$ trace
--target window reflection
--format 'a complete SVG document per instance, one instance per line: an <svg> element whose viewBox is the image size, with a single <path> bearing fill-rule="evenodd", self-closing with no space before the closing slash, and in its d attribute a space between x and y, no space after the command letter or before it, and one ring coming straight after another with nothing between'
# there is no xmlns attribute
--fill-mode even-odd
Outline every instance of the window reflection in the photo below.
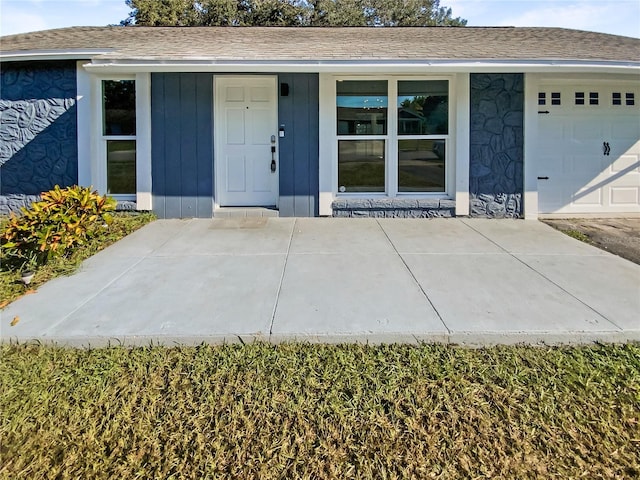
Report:
<svg viewBox="0 0 640 480"><path fill-rule="evenodd" d="M441 135L448 134L448 80L434 80L432 81L399 81L397 102L398 114L398 135Z"/></svg>
<svg viewBox="0 0 640 480"><path fill-rule="evenodd" d="M337 81L337 135L387 135L387 118L388 104L387 81Z"/></svg>
<svg viewBox="0 0 640 480"><path fill-rule="evenodd" d="M339 191L343 193L358 192L384 192L385 188L385 140L339 140L338 145L338 179Z"/></svg>
<svg viewBox="0 0 640 480"><path fill-rule="evenodd" d="M445 140L416 139L412 140L398 140L398 182L399 192L445 192Z"/></svg>
<svg viewBox="0 0 640 480"><path fill-rule="evenodd" d="M110 140L106 142L107 144L107 189L109 194L134 194L136 191L136 144L135 140Z"/></svg>
<svg viewBox="0 0 640 480"><path fill-rule="evenodd" d="M110 136L114 135L132 136L136 134L135 89L135 80L122 80L118 81L110 80L106 80L102 82L103 90L103 134Z"/></svg>

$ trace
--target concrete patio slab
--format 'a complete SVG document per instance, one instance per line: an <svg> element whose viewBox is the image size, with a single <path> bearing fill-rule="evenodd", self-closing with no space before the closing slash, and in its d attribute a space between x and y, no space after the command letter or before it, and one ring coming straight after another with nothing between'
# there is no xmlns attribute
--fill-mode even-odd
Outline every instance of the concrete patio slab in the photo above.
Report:
<svg viewBox="0 0 640 480"><path fill-rule="evenodd" d="M382 228L399 253L464 253L468 254L479 253L502 253L503 251L499 246L468 226L463 222L455 220L450 222L432 221L417 221L413 219L380 219L379 223Z"/></svg>
<svg viewBox="0 0 640 480"><path fill-rule="evenodd" d="M376 219L366 218L353 219L347 218L299 218L296 222L290 253L294 254L309 253L360 253L364 254L393 253L393 248Z"/></svg>
<svg viewBox="0 0 640 480"><path fill-rule="evenodd" d="M77 274L55 279L0 311L0 342L37 340L77 346L98 346L118 343L144 345L154 342L170 345L262 340L276 342L296 340L331 342L445 342L477 345L520 343L581 343L597 341L640 341L640 266L584 244L538 222L455 219L337 219L243 218L198 220L167 220L154 222L84 262ZM15 317L20 317L14 327L9 325Z"/></svg>
<svg viewBox="0 0 640 480"><path fill-rule="evenodd" d="M54 336L64 333L73 336L85 334L96 335L155 335L170 336L218 334L229 335L255 335L268 336L275 298L284 260L284 255L261 255L255 256L163 257L146 259L120 281L111 285L92 300L74 312L57 329L46 332Z"/></svg>
<svg viewBox="0 0 640 480"><path fill-rule="evenodd" d="M212 335L222 337L268 338L280 278L285 259L284 255L257 255L253 256L203 256L149 257L137 263L115 281L105 286L94 295L78 296L77 292L55 292L58 296L52 303L66 304L70 300L84 298L85 302L54 322L46 323L51 315L39 307L43 302L31 302L27 305L11 305L6 314L19 313L22 321L11 331L21 337L33 333L38 324L42 338L79 338L83 336L126 339L130 337L139 337L177 339L186 336L196 337Z"/></svg>
<svg viewBox="0 0 640 480"><path fill-rule="evenodd" d="M194 220L175 220L167 220L159 222L153 222L134 232L108 248L108 254L104 255L102 251L85 261L85 265L88 263L101 263L103 256L108 264L114 257L136 258L140 258L150 254L169 241L180 235L189 225Z"/></svg>
<svg viewBox="0 0 640 480"><path fill-rule="evenodd" d="M536 271L599 313L613 324L625 330L635 332L636 338L640 339L640 268L634 263L612 255L585 256L551 255L518 255L517 257Z"/></svg>
<svg viewBox="0 0 640 480"><path fill-rule="evenodd" d="M619 329L591 308L564 291L512 256L503 254L473 255L436 255L404 254L403 257L447 326L453 332L559 332L610 331Z"/></svg>
<svg viewBox="0 0 640 480"><path fill-rule="evenodd" d="M175 237L158 248L153 252L153 256L192 255L197 256L208 255L283 254L287 252L295 219L286 218L248 217L246 218L227 218L211 220L193 220L180 229Z"/></svg>
<svg viewBox="0 0 640 480"><path fill-rule="evenodd" d="M499 246L508 252L516 254L523 253L529 254L574 255L606 255L607 253L587 244L577 241L541 222L526 220L522 222L509 219L462 219L460 221Z"/></svg>
<svg viewBox="0 0 640 480"><path fill-rule="evenodd" d="M443 340L448 332L400 258L392 254L298 254L289 256L271 333L278 338L295 338L303 340L317 338L347 338L353 341L393 341L414 342L418 339Z"/></svg>
<svg viewBox="0 0 640 480"><path fill-rule="evenodd" d="M138 263L142 258L119 257L115 254L119 251L112 246L84 262L79 271L70 276L56 278L41 286L34 294L23 296L1 311L2 321L0 325L0 334L4 337L9 334L18 338L37 338L46 334L48 330L60 324L72 313L100 293L100 291L119 279ZM17 315L21 321L16 325L11 327L7 326Z"/></svg>

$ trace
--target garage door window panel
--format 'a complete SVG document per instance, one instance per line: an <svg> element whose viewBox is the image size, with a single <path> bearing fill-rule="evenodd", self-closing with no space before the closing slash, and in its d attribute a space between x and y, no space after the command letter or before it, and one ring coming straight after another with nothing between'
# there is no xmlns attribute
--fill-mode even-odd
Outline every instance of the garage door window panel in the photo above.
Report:
<svg viewBox="0 0 640 480"><path fill-rule="evenodd" d="M634 106L635 104L635 97L634 93L626 93L626 105L629 106Z"/></svg>
<svg viewBox="0 0 640 480"><path fill-rule="evenodd" d="M621 93L619 92L613 92L612 95L612 105L617 106L623 105L622 104L622 100Z"/></svg>

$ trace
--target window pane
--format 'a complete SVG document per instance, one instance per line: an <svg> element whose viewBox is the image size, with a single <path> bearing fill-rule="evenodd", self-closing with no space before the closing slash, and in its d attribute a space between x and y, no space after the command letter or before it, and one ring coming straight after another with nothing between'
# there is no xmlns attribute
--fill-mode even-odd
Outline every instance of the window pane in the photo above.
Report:
<svg viewBox="0 0 640 480"><path fill-rule="evenodd" d="M399 81L397 102L398 114L398 135L421 135L448 134L448 81L444 80L438 81Z"/></svg>
<svg viewBox="0 0 640 480"><path fill-rule="evenodd" d="M131 80L113 81L109 80L102 82L103 90L103 120L104 118L103 131L104 135L136 135L135 95L135 81Z"/></svg>
<svg viewBox="0 0 640 480"><path fill-rule="evenodd" d="M398 181L399 192L445 192L445 140L421 140L398 140L398 147Z"/></svg>
<svg viewBox="0 0 640 480"><path fill-rule="evenodd" d="M337 81L337 135L387 135L387 114L388 106L387 81Z"/></svg>
<svg viewBox="0 0 640 480"><path fill-rule="evenodd" d="M107 192L110 194L136 194L136 141L107 141Z"/></svg>
<svg viewBox="0 0 640 480"><path fill-rule="evenodd" d="M338 192L385 192L385 140L339 140L338 145Z"/></svg>

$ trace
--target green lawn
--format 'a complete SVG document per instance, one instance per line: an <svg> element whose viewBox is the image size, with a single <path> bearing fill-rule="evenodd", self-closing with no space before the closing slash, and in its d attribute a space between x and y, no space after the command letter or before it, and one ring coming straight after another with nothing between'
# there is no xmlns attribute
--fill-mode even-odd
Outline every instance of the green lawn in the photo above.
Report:
<svg viewBox="0 0 640 480"><path fill-rule="evenodd" d="M19 272L10 271L0 267L0 308L27 292L58 276L71 274L76 271L82 261L155 219L154 215L150 213L122 212L113 213L113 221L109 228L107 237L100 240L95 240L75 250L69 257L53 259L50 263L38 269L29 287L25 287L21 282ZM6 217L0 219L0 232L4 229L7 222Z"/></svg>
<svg viewBox="0 0 640 480"><path fill-rule="evenodd" d="M640 469L640 344L567 348L501 347L475 350L448 346L274 345L258 344L213 347L69 349L33 345L3 346L0 353L1 478L171 478L308 479L381 478L639 478Z"/></svg>

